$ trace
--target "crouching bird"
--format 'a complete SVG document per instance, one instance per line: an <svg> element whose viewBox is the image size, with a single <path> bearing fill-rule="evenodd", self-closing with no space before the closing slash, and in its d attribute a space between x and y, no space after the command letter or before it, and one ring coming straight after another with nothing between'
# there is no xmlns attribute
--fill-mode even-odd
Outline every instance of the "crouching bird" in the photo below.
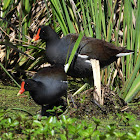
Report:
<svg viewBox="0 0 140 140"><path fill-rule="evenodd" d="M58 66L49 66L51 67L46 67L37 72L33 78L31 79L27 79L21 83L21 88L18 93L18 95L21 95L23 92L28 91L33 99L37 104L42 106L41 115L44 116L49 116L52 114L47 112L45 111L47 110L53 109L54 106L59 106L59 105L63 106L62 108L63 112L66 108L66 104L64 100L60 98L63 96L66 96L67 98L67 77L65 73L63 68ZM53 113L54 116L57 113Z"/></svg>

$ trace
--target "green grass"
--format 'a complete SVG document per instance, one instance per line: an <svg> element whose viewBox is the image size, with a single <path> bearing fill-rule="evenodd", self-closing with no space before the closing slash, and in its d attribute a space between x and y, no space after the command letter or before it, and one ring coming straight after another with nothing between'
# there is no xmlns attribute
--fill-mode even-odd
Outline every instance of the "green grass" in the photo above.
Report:
<svg viewBox="0 0 140 140"><path fill-rule="evenodd" d="M70 139L78 139L78 140L86 138L87 139L93 138L100 139L115 139L121 137L120 140L123 140L123 137L130 138L139 137L140 127L140 120L136 117L140 117L132 113L118 113L118 115L110 113L106 115L95 116L97 117L92 116L87 118L87 116L83 116L80 120L78 115L77 118L69 117L69 111L65 116L61 115L59 120L55 117L48 117L50 118L43 117L39 119L37 115L39 113L40 107L34 103L34 102L30 97L29 99L28 93L21 95L23 96L16 97L19 90L17 87L6 86L0 85L0 100L1 104L0 113L0 127L2 127L0 130L0 139L15 139L22 138L26 139L30 137L30 138L35 139L41 139L45 138L50 139L55 139L60 138L65 140ZM134 110L139 112L138 106L134 104ZM28 112L33 115L29 117ZM3 109L8 109L5 111L1 109ZM73 109L71 107L71 112Z"/></svg>
<svg viewBox="0 0 140 140"><path fill-rule="evenodd" d="M0 108L5 109L9 108L13 109L15 108L19 108L19 110L21 109L26 110L26 111L31 113L31 114L35 115L37 111L39 111L41 109L40 106L36 105L34 101L28 96L28 93L21 95L23 96L18 97L17 94L19 90L20 89L16 87L6 86L7 87L0 85L0 100L1 106Z"/></svg>

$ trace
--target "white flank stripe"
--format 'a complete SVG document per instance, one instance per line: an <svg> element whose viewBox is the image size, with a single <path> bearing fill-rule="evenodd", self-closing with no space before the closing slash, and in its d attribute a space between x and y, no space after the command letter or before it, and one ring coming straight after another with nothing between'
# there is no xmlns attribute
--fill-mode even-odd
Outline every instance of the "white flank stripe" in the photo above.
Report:
<svg viewBox="0 0 140 140"><path fill-rule="evenodd" d="M89 57L86 55L84 55L78 54L78 57L82 58L86 58L85 59Z"/></svg>
<svg viewBox="0 0 140 140"><path fill-rule="evenodd" d="M68 81L60 81L67 84L68 84Z"/></svg>
<svg viewBox="0 0 140 140"><path fill-rule="evenodd" d="M116 55L116 57L120 57L132 54L133 53L135 52L131 52L129 53L120 53Z"/></svg>
<svg viewBox="0 0 140 140"><path fill-rule="evenodd" d="M91 64L90 60L85 60L85 62Z"/></svg>

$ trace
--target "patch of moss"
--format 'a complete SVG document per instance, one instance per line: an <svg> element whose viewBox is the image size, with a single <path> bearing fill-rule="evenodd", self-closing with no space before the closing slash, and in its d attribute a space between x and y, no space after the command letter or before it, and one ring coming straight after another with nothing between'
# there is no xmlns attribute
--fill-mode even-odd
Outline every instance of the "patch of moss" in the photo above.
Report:
<svg viewBox="0 0 140 140"><path fill-rule="evenodd" d="M24 94L20 96L17 96L17 94L19 90L19 88L15 87L7 86L3 86L1 83L0 85L0 100L1 106L0 108L4 109L11 108L18 108L22 110L25 110L29 112L34 115L40 110L40 106L35 103L31 98L28 93L27 91L25 94ZM15 111L17 111L16 109Z"/></svg>

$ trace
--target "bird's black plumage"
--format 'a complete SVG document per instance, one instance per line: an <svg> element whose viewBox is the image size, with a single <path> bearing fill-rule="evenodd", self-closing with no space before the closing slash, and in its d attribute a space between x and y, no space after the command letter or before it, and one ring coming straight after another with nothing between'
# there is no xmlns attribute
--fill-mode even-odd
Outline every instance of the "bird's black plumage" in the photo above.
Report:
<svg viewBox="0 0 140 140"><path fill-rule="evenodd" d="M90 61L90 59L95 59L99 60L100 64L100 67L103 68L107 66L113 62L117 60L118 57L127 55L132 53L133 51L125 49L124 47L116 47L114 44L101 40L90 37L88 37L84 36L81 41L73 60L71 65L68 71L68 75L75 77L81 77L83 78L88 77L86 78L91 77L92 73L92 69ZM75 43L79 35L77 34L69 34L60 39L56 32L49 26L40 26L38 31L38 35L33 38L36 40L40 38L46 42L46 53L47 61L51 64L55 64L64 66L66 61L67 55L69 57L71 53ZM37 39L35 39L36 38L37 36Z"/></svg>
<svg viewBox="0 0 140 140"><path fill-rule="evenodd" d="M22 94L25 91L29 91L30 94L34 101L39 105L46 106L45 108L47 109L48 107L48 110L50 105L51 107L58 104L60 99L63 95L67 96L67 77L62 67L52 66L51 67L47 67L42 69L38 72L35 75L32 79L27 79L23 82L22 83L21 90L18 92ZM42 114L44 114L43 111Z"/></svg>

